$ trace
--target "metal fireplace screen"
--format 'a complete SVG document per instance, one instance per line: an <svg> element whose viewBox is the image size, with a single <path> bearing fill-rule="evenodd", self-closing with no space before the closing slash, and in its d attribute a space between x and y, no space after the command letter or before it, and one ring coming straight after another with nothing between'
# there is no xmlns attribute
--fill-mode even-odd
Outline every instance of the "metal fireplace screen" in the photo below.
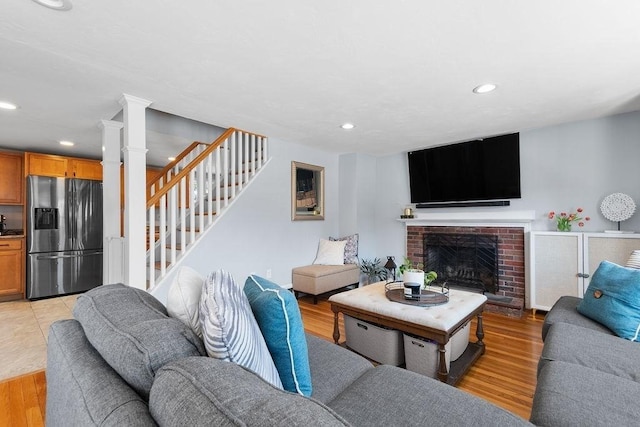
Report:
<svg viewBox="0 0 640 427"><path fill-rule="evenodd" d="M433 234L429 233L424 235L424 250L423 255L425 271L435 271L438 275L438 281L445 279L450 287L461 288L483 292L496 293L498 289L498 263L497 236L493 235L467 234Z"/></svg>

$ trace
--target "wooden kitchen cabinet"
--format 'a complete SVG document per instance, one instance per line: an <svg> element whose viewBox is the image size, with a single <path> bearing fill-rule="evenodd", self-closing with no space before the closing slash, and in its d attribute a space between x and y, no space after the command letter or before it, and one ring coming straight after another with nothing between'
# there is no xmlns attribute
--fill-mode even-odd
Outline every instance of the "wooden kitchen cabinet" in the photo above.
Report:
<svg viewBox="0 0 640 427"><path fill-rule="evenodd" d="M96 160L80 159L70 159L69 167L70 171L71 177L78 178L94 180L102 180L103 175L102 166L101 162Z"/></svg>
<svg viewBox="0 0 640 427"><path fill-rule="evenodd" d="M0 205L22 205L23 202L23 154L0 152Z"/></svg>
<svg viewBox="0 0 640 427"><path fill-rule="evenodd" d="M102 180L102 166L100 161L87 159L76 158L54 155L35 153L27 153L26 157L27 169L27 175L76 178L96 180Z"/></svg>
<svg viewBox="0 0 640 427"><path fill-rule="evenodd" d="M26 156L26 164L27 162L26 175L32 175L58 177L65 177L68 169L68 160L66 157L36 153L27 153Z"/></svg>
<svg viewBox="0 0 640 427"><path fill-rule="evenodd" d="M5 238L0 238L0 270L2 273L0 276L0 301L4 301L24 298L25 272L24 238Z"/></svg>

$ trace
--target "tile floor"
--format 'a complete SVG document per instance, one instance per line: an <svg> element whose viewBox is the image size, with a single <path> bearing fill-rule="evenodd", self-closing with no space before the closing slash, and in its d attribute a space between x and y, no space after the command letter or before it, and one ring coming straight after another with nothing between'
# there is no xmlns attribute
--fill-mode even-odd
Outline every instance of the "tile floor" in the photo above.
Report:
<svg viewBox="0 0 640 427"><path fill-rule="evenodd" d="M55 320L72 318L72 309L78 295L70 295L61 297L32 301L25 300L0 303L0 381L46 368L46 346L49 327Z"/></svg>

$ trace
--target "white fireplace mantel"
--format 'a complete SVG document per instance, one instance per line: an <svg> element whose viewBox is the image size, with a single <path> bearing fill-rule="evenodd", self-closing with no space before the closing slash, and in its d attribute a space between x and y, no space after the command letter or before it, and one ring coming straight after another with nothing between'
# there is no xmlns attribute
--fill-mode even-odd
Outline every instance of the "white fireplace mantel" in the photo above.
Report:
<svg viewBox="0 0 640 427"><path fill-rule="evenodd" d="M524 211L475 211L453 212L422 212L414 214L414 218L404 219L399 219L399 221L404 222L406 226L447 226L470 227L480 227L484 226L493 227L511 227L524 228L525 231L530 231L531 224L535 219L535 211L530 210Z"/></svg>

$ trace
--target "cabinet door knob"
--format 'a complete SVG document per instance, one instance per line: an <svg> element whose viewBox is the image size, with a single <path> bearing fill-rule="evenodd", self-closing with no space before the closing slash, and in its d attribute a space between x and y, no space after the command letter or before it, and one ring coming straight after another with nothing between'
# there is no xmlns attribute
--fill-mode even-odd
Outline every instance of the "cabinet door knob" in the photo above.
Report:
<svg viewBox="0 0 640 427"><path fill-rule="evenodd" d="M585 273L582 277L585 278L589 278L590 276L590 275Z"/></svg>

